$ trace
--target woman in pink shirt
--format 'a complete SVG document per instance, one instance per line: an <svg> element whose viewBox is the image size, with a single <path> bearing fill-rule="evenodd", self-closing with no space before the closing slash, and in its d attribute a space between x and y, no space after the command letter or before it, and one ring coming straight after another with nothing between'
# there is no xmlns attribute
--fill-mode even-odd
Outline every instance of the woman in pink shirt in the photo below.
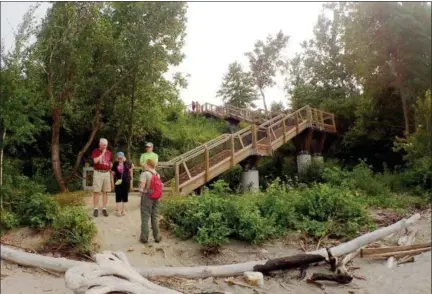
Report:
<svg viewBox="0 0 432 294"><path fill-rule="evenodd" d="M112 180L113 190L115 190L116 200L116 212L117 216L125 216L125 207L124 203L128 203L128 194L130 187L130 182L132 178L133 172L133 164L126 160L123 152L117 152L117 161L115 161L112 167Z"/></svg>

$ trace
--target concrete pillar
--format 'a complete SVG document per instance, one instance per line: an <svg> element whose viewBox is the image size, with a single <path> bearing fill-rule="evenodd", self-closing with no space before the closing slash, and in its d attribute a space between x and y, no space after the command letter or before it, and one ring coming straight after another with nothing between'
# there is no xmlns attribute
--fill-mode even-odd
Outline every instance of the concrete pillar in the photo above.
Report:
<svg viewBox="0 0 432 294"><path fill-rule="evenodd" d="M322 167L324 164L324 157L320 154L322 153L314 153L312 156L312 162L314 165Z"/></svg>
<svg viewBox="0 0 432 294"><path fill-rule="evenodd" d="M298 173L301 175L306 174L311 164L311 155L306 151L301 151L297 157L297 163Z"/></svg>
<svg viewBox="0 0 432 294"><path fill-rule="evenodd" d="M249 171L244 171L241 176L242 191L245 192L250 191L254 192L259 191L259 174L258 170L247 170Z"/></svg>

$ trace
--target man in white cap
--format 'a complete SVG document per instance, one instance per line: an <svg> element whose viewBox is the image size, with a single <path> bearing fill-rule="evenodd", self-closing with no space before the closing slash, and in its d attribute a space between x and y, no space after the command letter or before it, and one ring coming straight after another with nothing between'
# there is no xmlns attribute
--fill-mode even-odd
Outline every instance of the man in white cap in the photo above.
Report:
<svg viewBox="0 0 432 294"><path fill-rule="evenodd" d="M106 138L101 138L99 142L99 148L93 149L92 156L94 165L93 182L93 190L94 194L93 198L94 206L94 217L98 217L99 195L102 191L103 195L102 201L103 203L102 213L106 218L108 215L106 208L108 199L107 192L111 192L112 187L110 171L112 167L112 163L113 159L112 153L107 149L108 142Z"/></svg>
<svg viewBox="0 0 432 294"><path fill-rule="evenodd" d="M153 152L153 143L149 142L147 142L145 146L146 152L141 155L140 160L140 166L144 169L147 162L147 160L151 159L152 160L157 164L158 162L158 156L157 154Z"/></svg>

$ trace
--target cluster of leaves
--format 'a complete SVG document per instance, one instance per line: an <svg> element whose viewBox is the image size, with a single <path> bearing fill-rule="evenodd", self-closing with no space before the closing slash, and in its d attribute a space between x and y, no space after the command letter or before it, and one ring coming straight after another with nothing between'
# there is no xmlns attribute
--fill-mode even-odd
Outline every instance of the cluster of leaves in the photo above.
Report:
<svg viewBox="0 0 432 294"><path fill-rule="evenodd" d="M83 206L83 193L72 193L72 195L64 195L60 194L52 196L46 193L45 189L42 184L37 183L22 175L14 168L13 162L7 161L7 167L2 188L2 198L1 221L0 231L3 233L10 229L18 227L28 227L40 230L47 229L52 229L52 234L48 240L48 244L58 247L73 249L76 253L89 253L93 238L96 232L96 228Z"/></svg>
<svg viewBox="0 0 432 294"><path fill-rule="evenodd" d="M231 237L253 243L259 243L269 238L282 235L291 230L301 230L314 237L321 237L326 234L335 237L349 237L356 234L362 229L370 225L370 220L363 206L356 198L354 193L325 184L317 184L307 188L295 189L282 185L280 181L275 181L265 192L253 194L240 195L232 194L225 182L215 182L212 190L207 190L202 197L190 197L167 199L163 204L163 217L172 225L173 231L178 237L185 238L193 237L198 243L204 246L220 246L227 243Z"/></svg>
<svg viewBox="0 0 432 294"><path fill-rule="evenodd" d="M340 137L334 144L333 154L347 163L355 163L358 158L367 158L369 163L373 165L375 170L380 170L385 162L392 171L397 166L403 164L403 155L392 150L395 137L411 134L420 127L414 123L415 106L417 97L422 97L427 90L431 88L431 5L425 2L409 3L374 3L370 2L358 3L325 3L316 24L313 37L302 44L303 51L290 61L287 89L293 109L307 104L327 110L336 114L337 126ZM422 155L431 154L430 150Z"/></svg>
<svg viewBox="0 0 432 294"><path fill-rule="evenodd" d="M419 208L425 207L426 203L426 199L421 197L413 196L402 194L401 186L403 174L394 173L387 171L380 173L374 173L371 167L367 165L363 160L351 170L343 169L338 166L326 167L322 170L321 179L331 185L354 192L359 199L368 206L380 208L390 208L405 209L410 207Z"/></svg>

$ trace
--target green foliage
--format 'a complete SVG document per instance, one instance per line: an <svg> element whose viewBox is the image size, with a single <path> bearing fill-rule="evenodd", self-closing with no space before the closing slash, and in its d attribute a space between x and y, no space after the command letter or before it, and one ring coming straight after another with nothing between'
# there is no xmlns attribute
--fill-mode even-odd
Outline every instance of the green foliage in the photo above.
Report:
<svg viewBox="0 0 432 294"><path fill-rule="evenodd" d="M1 217L1 230L4 231L16 227L29 227L39 229L52 229L52 233L49 244L73 249L80 253L86 253L89 251L96 228L93 222L88 216L84 206L84 196L89 192L80 192L60 194L52 196L46 193L42 185L33 181L22 175L19 172L15 167L13 161L7 160L6 171L2 188L3 206Z"/></svg>
<svg viewBox="0 0 432 294"><path fill-rule="evenodd" d="M52 225L53 232L49 241L49 244L53 245L53 244L64 247L73 249L78 253L89 253L91 250L91 246L93 238L97 231L95 224L87 214L87 213L83 207L64 207L56 217Z"/></svg>
<svg viewBox="0 0 432 294"><path fill-rule="evenodd" d="M6 231L19 226L20 221L18 216L12 212L2 209L0 211L0 235L1 235Z"/></svg>
<svg viewBox="0 0 432 294"><path fill-rule="evenodd" d="M388 170L383 173L374 174L371 168L363 161L351 171L335 166L323 168L322 179L327 183L345 190L352 191L362 202L369 206L381 208L396 208L405 209L411 207L420 208L425 207L426 203L424 199L414 196L403 195L397 196L393 194L402 192L401 187L403 181L404 174L391 173Z"/></svg>
<svg viewBox="0 0 432 294"><path fill-rule="evenodd" d="M26 198L16 199L12 206L12 211L18 215L20 215L20 225L35 228L42 229L50 226L56 218L59 212L59 208L56 202L54 202L50 196L46 194L38 193L32 193L30 191L25 194Z"/></svg>
<svg viewBox="0 0 432 294"><path fill-rule="evenodd" d="M62 193L52 195L53 200L57 202L60 206L61 207L81 207L85 205L85 197L90 196L92 192L86 191L78 191L74 192Z"/></svg>
<svg viewBox="0 0 432 294"><path fill-rule="evenodd" d="M304 220L299 223L301 228L310 234L319 237L329 234L338 237L349 237L359 233L360 229L369 224L369 220L363 204L356 200L356 195L348 190L338 188L325 184L318 184L301 192L301 200L296 207L296 211Z"/></svg>
<svg viewBox="0 0 432 294"><path fill-rule="evenodd" d="M401 185L405 188L411 188L418 194L422 194L432 197L432 103L431 90L427 90L424 98L422 97L418 98L416 108L416 132L411 135L405 140L399 139L399 142L395 142L395 151L401 151L405 152L405 159L407 163L407 168L402 172Z"/></svg>
<svg viewBox="0 0 432 294"><path fill-rule="evenodd" d="M174 233L179 237L188 238L193 237L199 244L209 247L217 247L227 243L230 237L256 244L264 241L272 237L284 234L291 230L302 230L315 237L320 237L327 234L337 237L347 237L357 233L362 229L370 225L370 221L364 208L353 193L338 188L323 184L294 190L281 184L280 181L275 181L264 193L246 194L241 196L228 193L226 184L217 181L216 190L207 190L203 196L172 199L163 202L163 216L172 225Z"/></svg>
<svg viewBox="0 0 432 294"><path fill-rule="evenodd" d="M222 98L222 101L227 104L242 108L246 108L253 107L253 102L258 99L257 93L255 87L255 83L250 72L244 72L242 67L240 63L234 62L229 65L228 69L228 73L224 76L222 84L220 88L217 93L217 96Z"/></svg>
<svg viewBox="0 0 432 294"><path fill-rule="evenodd" d="M283 68L285 64L281 57L282 51L287 45L289 38L280 30L275 37L268 36L265 41L260 40L255 43L253 51L245 53L249 60L250 69L256 86L260 90L262 97L265 111L267 112L268 110L263 90L268 87L271 87L275 85L275 79L277 72L277 70Z"/></svg>

